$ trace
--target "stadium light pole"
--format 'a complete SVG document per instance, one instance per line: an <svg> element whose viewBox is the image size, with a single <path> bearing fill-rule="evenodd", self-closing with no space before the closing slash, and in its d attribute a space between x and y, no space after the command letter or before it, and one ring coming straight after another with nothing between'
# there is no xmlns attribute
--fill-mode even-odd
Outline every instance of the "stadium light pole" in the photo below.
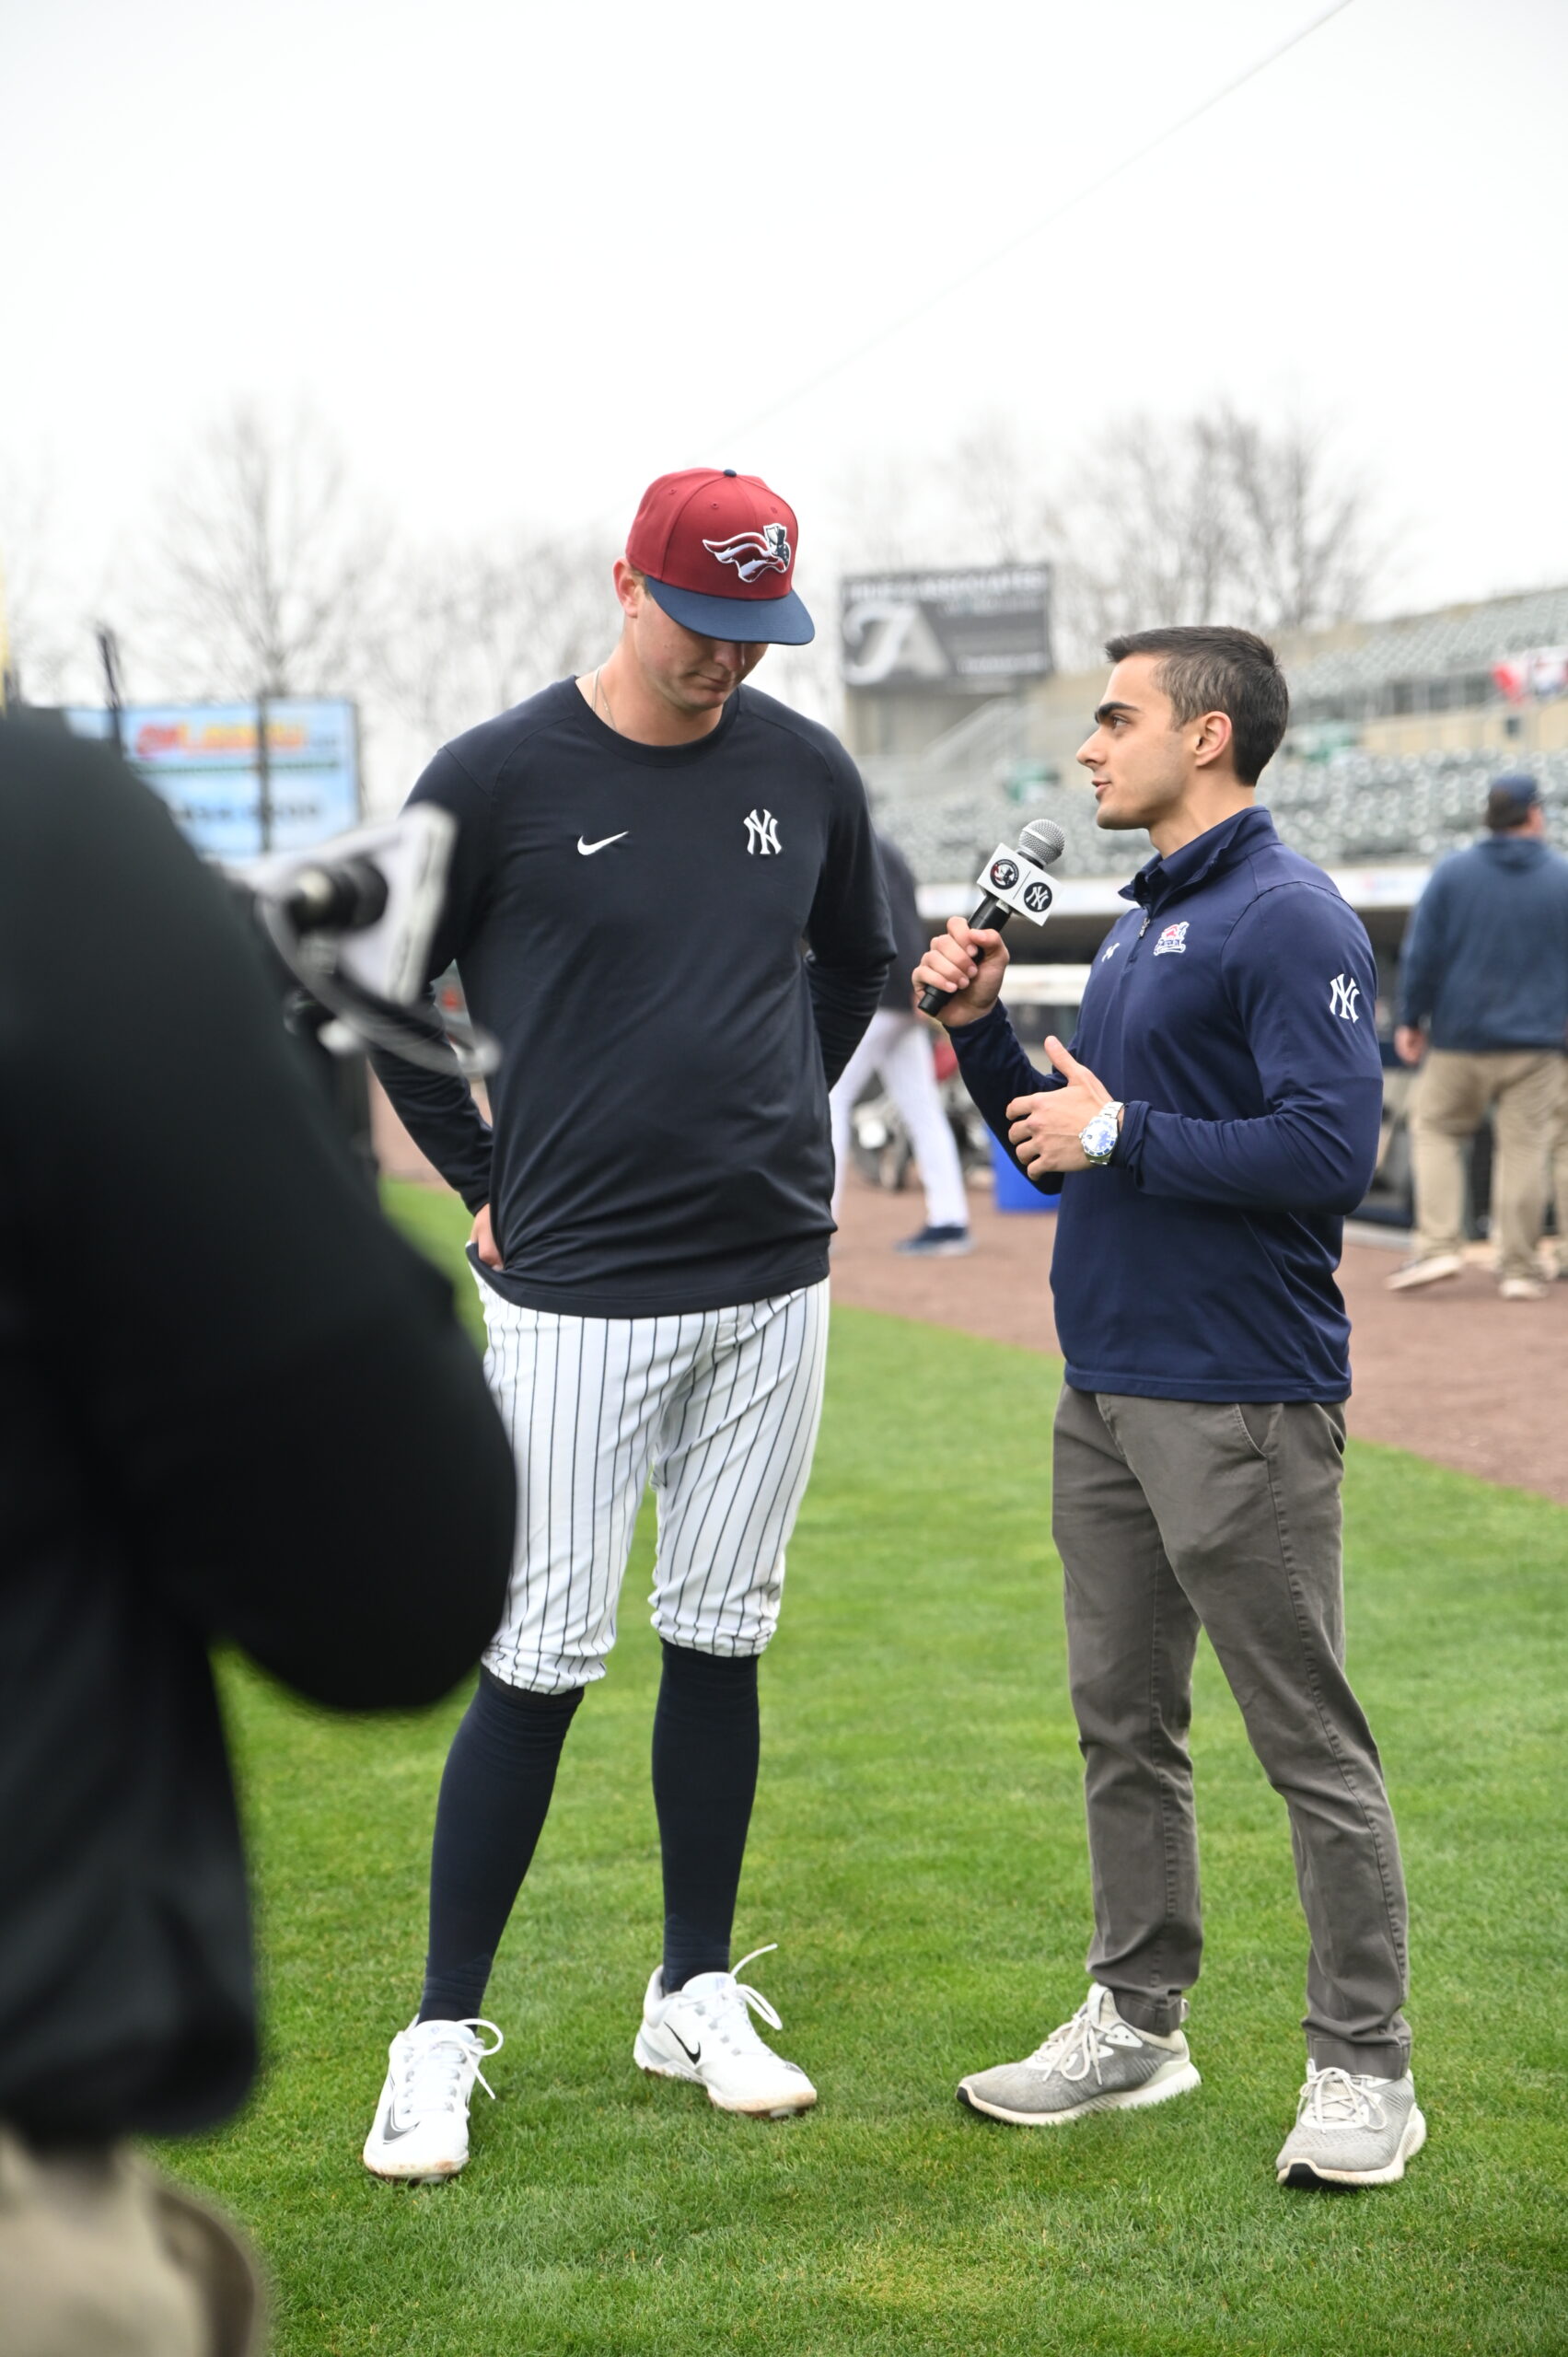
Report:
<svg viewBox="0 0 1568 2357"><path fill-rule="evenodd" d="M259 850L264 855L273 849L273 808L271 784L270 754L267 734L267 691L263 684L257 695L257 759Z"/></svg>
<svg viewBox="0 0 1568 2357"><path fill-rule="evenodd" d="M117 751L124 757L123 695L117 639L113 632L107 624L100 623L96 627L95 633L105 685L106 699L110 718L112 738Z"/></svg>
<svg viewBox="0 0 1568 2357"><path fill-rule="evenodd" d="M20 701L18 683L11 661L4 564L0 562L0 716L19 706Z"/></svg>

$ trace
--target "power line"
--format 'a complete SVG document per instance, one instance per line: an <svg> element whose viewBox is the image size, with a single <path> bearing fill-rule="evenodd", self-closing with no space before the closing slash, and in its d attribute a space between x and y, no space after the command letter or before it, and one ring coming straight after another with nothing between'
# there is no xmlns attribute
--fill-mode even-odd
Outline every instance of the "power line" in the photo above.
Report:
<svg viewBox="0 0 1568 2357"><path fill-rule="evenodd" d="M709 439L707 447L734 447L738 441L812 393L934 310L1167 145L1307 40L1352 5L1353 0L1333 0L1333 4L1163 129L975 263L926 296L765 408Z"/></svg>

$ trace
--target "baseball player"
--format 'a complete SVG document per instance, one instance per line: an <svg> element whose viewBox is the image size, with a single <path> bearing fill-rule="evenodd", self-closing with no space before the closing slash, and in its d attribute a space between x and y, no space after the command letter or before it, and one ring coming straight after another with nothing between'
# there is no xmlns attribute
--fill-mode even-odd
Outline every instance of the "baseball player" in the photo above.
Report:
<svg viewBox="0 0 1568 2357"><path fill-rule="evenodd" d="M651 1474L659 1509L652 1617L664 1650L652 1756L666 1897L663 1955L649 1982L633 2056L645 2072L699 2083L723 2109L779 2117L816 2101L808 2077L761 2041L749 2015L779 2016L730 1970L730 1934L758 1766L757 1662L776 1628L787 1543L809 1470L822 1388L832 1168L827 1096L877 1006L892 947L865 799L855 768L831 734L744 684L770 644L805 644L814 628L793 586L798 532L792 510L758 478L700 469L658 478L645 494L614 577L623 632L609 659L459 737L438 753L413 792L452 812L459 830L436 971L456 958L472 1013L503 1044L487 1126L461 1081L388 1064L382 1077L411 1132L475 1213L470 1250L488 1320L488 1375L514 1441L522 1502L508 1604L444 1771L435 1829L426 1979L415 2020L396 2038L364 2161L384 2177L434 2179L465 2165L470 2089L502 2034L480 2012L494 1956L542 1828L564 1736L586 1688L603 1676L639 1501Z"/></svg>

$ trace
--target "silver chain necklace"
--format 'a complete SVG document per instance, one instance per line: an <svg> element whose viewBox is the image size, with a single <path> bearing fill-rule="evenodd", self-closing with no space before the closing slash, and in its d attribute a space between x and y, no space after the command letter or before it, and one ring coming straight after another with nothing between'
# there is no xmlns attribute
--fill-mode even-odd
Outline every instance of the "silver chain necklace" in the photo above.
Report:
<svg viewBox="0 0 1568 2357"><path fill-rule="evenodd" d="M607 691L601 691L600 679L600 668L595 668L592 708L597 717L599 702L602 696L608 724L615 733L621 733L615 721Z"/></svg>

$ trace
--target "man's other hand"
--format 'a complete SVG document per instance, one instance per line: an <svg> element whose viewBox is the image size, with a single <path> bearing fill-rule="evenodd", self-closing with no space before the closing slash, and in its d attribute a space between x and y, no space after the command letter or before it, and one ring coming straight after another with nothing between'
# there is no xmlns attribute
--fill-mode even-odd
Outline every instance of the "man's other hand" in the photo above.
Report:
<svg viewBox="0 0 1568 2357"><path fill-rule="evenodd" d="M966 1026L984 1015L996 1004L1009 955L998 931L972 929L963 918L950 918L945 934L935 938L912 978L918 993L932 984L947 994L935 1016L949 1030Z"/></svg>
<svg viewBox="0 0 1568 2357"><path fill-rule="evenodd" d="M1415 1027L1400 1026L1395 1029L1394 1041L1396 1052L1402 1062L1412 1066L1419 1063L1425 1051L1426 1036L1423 1030Z"/></svg>
<svg viewBox="0 0 1568 2357"><path fill-rule="evenodd" d="M1052 1035L1043 1043L1051 1062L1065 1081L1063 1087L1015 1099L1008 1105L1009 1139L1021 1167L1031 1179L1060 1172L1074 1172L1089 1167L1078 1134L1097 1110L1110 1101L1110 1091Z"/></svg>
<svg viewBox="0 0 1568 2357"><path fill-rule="evenodd" d="M487 1202L479 1208L472 1224L470 1241L475 1246L480 1260L488 1267L500 1271L504 1265L503 1257L494 1240L490 1208Z"/></svg>

